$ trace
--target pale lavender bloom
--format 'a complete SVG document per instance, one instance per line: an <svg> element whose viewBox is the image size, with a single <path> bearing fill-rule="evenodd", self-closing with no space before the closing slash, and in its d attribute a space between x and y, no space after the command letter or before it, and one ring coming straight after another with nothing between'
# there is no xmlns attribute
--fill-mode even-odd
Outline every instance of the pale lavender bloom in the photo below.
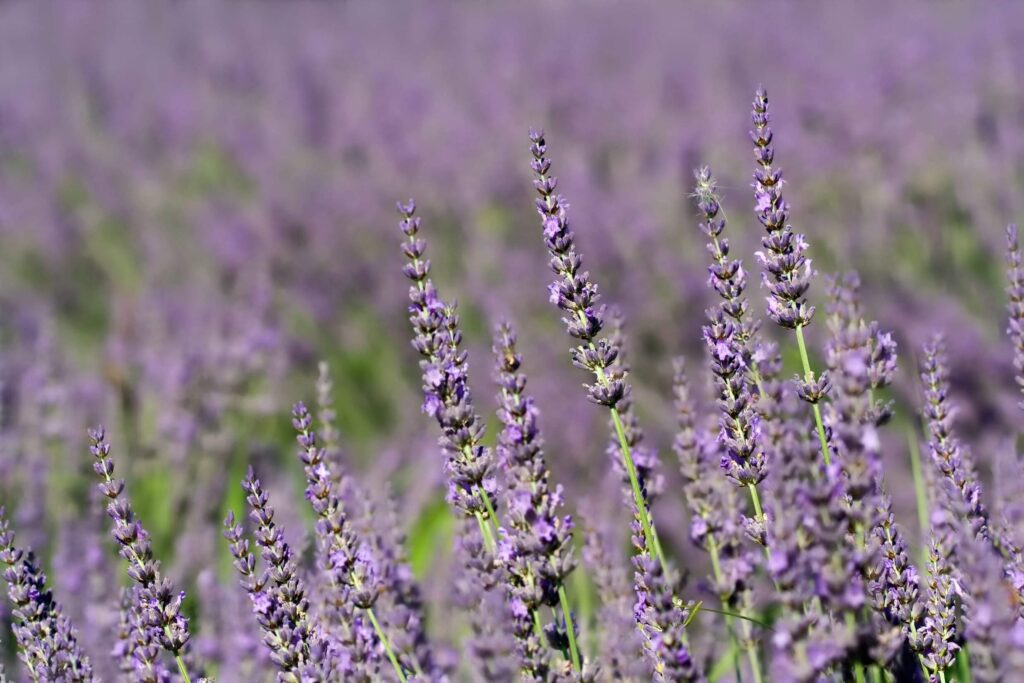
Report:
<svg viewBox="0 0 1024 683"><path fill-rule="evenodd" d="M1012 587L1006 584L1001 563L984 544L974 539L965 539L965 543L958 549L957 558L963 569L967 585L960 594L963 601L963 634L968 644L972 679L981 683L1018 680L1024 675L1024 652L1021 648L1024 626L1015 607L1016 594Z"/></svg>
<svg viewBox="0 0 1024 683"><path fill-rule="evenodd" d="M960 646L957 641L959 617L958 608L960 588L947 557L953 549L945 546L947 541L933 534L930 545L928 557L927 596L922 625L910 638L911 647L923 658L924 664L934 672L945 670L952 665Z"/></svg>
<svg viewBox="0 0 1024 683"><path fill-rule="evenodd" d="M634 567L634 618L642 634L644 651L653 674L653 680L663 683L682 681L703 681L704 677L699 664L693 659L687 642L686 625L690 615L691 606L680 606L675 597L677 579L665 574L661 564L654 556L647 552L644 537L639 522L634 521L632 538L636 552L632 559Z"/></svg>
<svg viewBox="0 0 1024 683"><path fill-rule="evenodd" d="M271 659L279 670L277 679L282 683L297 683L307 677L321 681L334 666L333 658L340 656L336 651L330 656L324 658L324 651L333 652L311 620L305 583L298 575L292 549L284 539L282 531L274 521L274 510L262 485L251 469L242 483L250 510L249 515L255 526L256 542L260 549L264 566L259 568L239 525L231 512L225 521L225 536L229 542L235 566L241 577L242 586L249 594L253 612L264 633L264 642L269 650Z"/></svg>
<svg viewBox="0 0 1024 683"><path fill-rule="evenodd" d="M925 412L931 437L929 444L933 462L942 476L944 484L939 489L945 494L943 503L951 513L967 524L972 535L986 542L1003 560L1005 574L1019 599L1024 587L1024 555L1011 534L999 525L993 526L987 509L982 500L982 488L969 450L963 447L953 431L954 405L949 397L949 371L942 338L937 336L924 349L925 355L921 377L924 384ZM1024 602L1019 602L1020 609L1024 612Z"/></svg>
<svg viewBox="0 0 1024 683"><path fill-rule="evenodd" d="M473 666L476 681L512 682L517 679L519 672L514 660L515 644L512 637L515 628L512 623L517 605L508 605L502 592L502 571L497 557L485 548L484 542L476 525L469 520L464 520L456 538L456 554L460 561L459 573L455 580L454 590L457 602L469 615L471 635L463 645Z"/></svg>
<svg viewBox="0 0 1024 683"><path fill-rule="evenodd" d="M649 674L641 665L643 661L641 654L643 647L633 616L634 597L626 566L617 563L618 554L610 539L618 536L606 528L599 528L589 525L584 536L583 559L590 577L594 582L601 605L598 614L601 661L605 672L614 680L631 680Z"/></svg>
<svg viewBox="0 0 1024 683"><path fill-rule="evenodd" d="M312 429L312 416L301 401L292 408L292 422L300 448L298 452L306 478L305 496L317 517L315 525L319 567L327 576L325 589L331 592L323 601L327 613L323 615L329 631L353 658L356 676L370 678L378 675L383 656L381 644L367 621L368 617L362 610L373 609L383 587L377 581L374 558L356 535L347 516L325 458L325 451L318 446L316 434Z"/></svg>

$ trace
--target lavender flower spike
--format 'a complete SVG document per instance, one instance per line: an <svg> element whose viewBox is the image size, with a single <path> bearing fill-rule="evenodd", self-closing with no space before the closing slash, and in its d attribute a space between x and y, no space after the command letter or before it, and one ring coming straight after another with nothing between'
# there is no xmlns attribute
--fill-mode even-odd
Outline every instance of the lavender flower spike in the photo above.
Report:
<svg viewBox="0 0 1024 683"><path fill-rule="evenodd" d="M719 216L720 204L716 191L716 183L709 168L705 167L696 171L697 185L695 195L704 220L699 227L709 239L707 247L712 256L708 283L722 297L719 305L706 311L709 323L702 330L711 358L711 366L718 388L718 405L721 411L719 440L722 446L721 466L727 477L737 485L748 489L756 514L756 518L745 520L752 536L763 546L766 540L766 531L757 486L767 475L767 465L761 442L760 415L757 410L758 398L756 386L761 381L750 345L757 326L747 316L749 306L744 294L746 278L741 262L729 258L729 242L724 236L725 218ZM766 395L765 402L772 399Z"/></svg>
<svg viewBox="0 0 1024 683"><path fill-rule="evenodd" d="M754 129L751 133L757 165L754 175L755 214L767 232L762 239L763 251L756 254L763 267L762 281L768 290L768 315L782 327L795 329L804 375L798 383L800 397L812 406L823 459L827 465L832 461L819 403L829 391L828 373L816 377L811 367L802 330L813 318L814 308L807 303L806 296L813 273L810 260L805 255L808 245L803 235L796 234L788 223L789 207L782 194L783 178L781 169L774 167L773 134L769 126L770 120L768 97L765 89L759 88L755 95L752 116Z"/></svg>
<svg viewBox="0 0 1024 683"><path fill-rule="evenodd" d="M136 519L130 503L121 495L124 490L124 479L113 479L114 467L103 426L89 430L90 451L94 458L93 468L103 481L98 488L108 500L107 511L113 522L112 534L120 547L120 554L129 563L128 576L139 585L139 605L145 626L152 634L152 638L174 657L180 673L186 683L191 683L182 656L190 637L187 619L180 613L185 592L175 592L170 583L161 573L159 564L153 557L149 535ZM151 671L155 665L151 659L137 662L144 670Z"/></svg>
<svg viewBox="0 0 1024 683"><path fill-rule="evenodd" d="M557 178L550 175L551 167L543 131L533 129L530 133L532 158L531 166L536 176L534 184L540 196L535 205L541 218L545 244L551 256L550 265L557 277L549 287L550 301L566 313L562 319L570 336L581 342L570 350L574 366L592 372L596 382L585 386L590 401L609 407L618 438L623 461L630 483L637 514L642 526L647 548L667 570L667 566L648 508L648 503L639 480L617 407L618 403L629 389L623 369L615 363L619 350L601 334L604 324L604 310L599 304L598 286L591 281L587 271L582 270L582 260L577 250L566 212L568 205L560 195L556 194Z"/></svg>
<svg viewBox="0 0 1024 683"><path fill-rule="evenodd" d="M808 245L802 235L796 234L788 223L789 207L782 194L783 178L781 170L774 167L773 134L769 125L770 119L768 97L765 89L759 89L755 95L752 117L754 129L751 133L758 167L754 174L755 214L767 232L762 241L765 252L759 252L758 257L764 267L763 280L769 292L768 303L768 315L780 326L792 329L808 325L814 313L814 307L807 304L806 295L812 274L810 260L804 255Z"/></svg>
<svg viewBox="0 0 1024 683"><path fill-rule="evenodd" d="M952 483L962 498L963 512L972 534L990 540L989 520L987 511L981 501L981 486L970 455L952 432L954 407L949 399L949 371L942 338L936 335L925 347L921 376L924 387L925 406L924 411L931 437L929 444L933 461L941 474Z"/></svg>
<svg viewBox="0 0 1024 683"><path fill-rule="evenodd" d="M532 398L524 394L526 378L521 371L521 357L516 350L516 334L508 323L500 324L495 336L496 378L500 388L498 416L503 425L497 449L503 469L508 473L508 511L511 527L498 546L508 577L508 592L514 618L523 676L546 681L548 665L546 656L537 640L534 624L541 607L561 604L566 624L566 637L574 670L581 671L581 662L564 583L576 565L572 550L572 518L563 514L562 487L551 488L537 421L538 412Z"/></svg>
<svg viewBox="0 0 1024 683"><path fill-rule="evenodd" d="M427 243L418 236L420 219L414 216L415 204L411 201L398 207L402 217L401 230L407 238L402 248L409 261L402 270L411 281L409 315L415 334L412 345L421 355L420 365L423 373L424 411L436 419L442 430L441 446L449 454L446 466L449 477L448 501L466 516L476 517L488 546L495 547L490 525L495 516L492 501L497 492L497 485L492 470L492 453L481 443L485 426L474 410L467 380L466 353L460 349L461 338L454 306L445 304L439 297L429 276L430 263L424 256Z"/></svg>
<svg viewBox="0 0 1024 683"><path fill-rule="evenodd" d="M957 642L957 585L947 559L951 549L942 546L943 541L934 535L929 550L927 587L928 591L923 627L913 631L911 637L911 646L921 656L923 664L937 677L952 665L960 647Z"/></svg>
<svg viewBox="0 0 1024 683"><path fill-rule="evenodd" d="M339 623L349 642L354 645L353 650L368 653L368 659L374 659L377 652L372 643L365 645L359 643L360 628L358 622L362 615L356 616L356 610L364 610L399 679L404 682L406 668L396 657L389 638L384 633L374 612L374 606L382 590L367 549L360 546L347 521L340 498L325 459L326 451L317 444L316 435L312 428L312 417L305 405L300 402L293 407L293 426L297 432L297 440L300 447L299 457L303 464L307 482L306 495L317 517L316 531L321 561L328 576L333 594L327 603L335 610L332 621Z"/></svg>
<svg viewBox="0 0 1024 683"><path fill-rule="evenodd" d="M8 593L14 608L12 629L18 646L19 656L34 681L65 681L69 683L86 683L94 680L91 664L78 645L76 631L61 611L46 583L46 578L32 552L16 547L14 534L10 529L4 510L0 507L0 562L5 563L4 577L8 585Z"/></svg>
<svg viewBox="0 0 1024 683"><path fill-rule="evenodd" d="M270 652L271 659L280 670L277 677L278 683L298 683L305 680L324 680L329 662L320 657L324 645L310 618L306 587L299 575L291 548L284 539L282 531L274 521L275 512L261 483L251 468L242 484L250 510L249 516L256 526L256 540L266 567L258 573L256 562L241 529L230 512L225 522L225 536L229 542L235 568L242 577L241 585L248 593L257 619L264 633L264 642Z"/></svg>
<svg viewBox="0 0 1024 683"><path fill-rule="evenodd" d="M690 617L690 608L682 606L674 599L675 581L671 575L664 572L660 563L647 551L639 524L634 522L633 543L637 553L633 556L634 572L634 590L636 597L634 617L644 638L644 649L653 670L653 680L659 683L701 681L704 677L697 662L691 657L684 628Z"/></svg>

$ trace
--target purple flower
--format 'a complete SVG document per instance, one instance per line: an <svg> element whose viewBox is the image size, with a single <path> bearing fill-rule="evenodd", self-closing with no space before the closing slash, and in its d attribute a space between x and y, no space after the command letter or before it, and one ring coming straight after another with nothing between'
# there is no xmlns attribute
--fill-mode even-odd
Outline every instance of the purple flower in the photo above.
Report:
<svg viewBox="0 0 1024 683"><path fill-rule="evenodd" d="M72 683L86 683L94 680L90 661L79 648L77 632L62 612L47 584L46 578L32 552L17 547L4 510L0 507L0 562L6 565L4 573L10 599L14 608L12 629L19 649L19 656L34 680L65 681Z"/></svg>
<svg viewBox="0 0 1024 683"><path fill-rule="evenodd" d="M490 522L493 495L498 491L492 470L492 451L481 444L485 426L474 410L467 380L467 354L460 349L462 336L454 306L440 302L430 278L430 263L424 256L426 244L418 235L420 219L414 216L415 206L411 200L407 205L398 205L402 217L401 230L407 239L402 248L409 261L402 270L412 282L409 292L410 302L410 320L415 334L412 344L421 356L424 398L423 411L437 420L442 432L441 445L448 455L445 469L449 476L448 497L450 503L465 515Z"/></svg>
<svg viewBox="0 0 1024 683"><path fill-rule="evenodd" d="M112 535L120 547L120 554L128 562L128 575L140 588L134 594L137 600L134 608L140 611L147 628L153 629L154 640L177 659L180 670L185 666L181 659L190 638L187 619L182 615L180 593L172 588L170 582L162 575L160 566L153 556L150 538L140 522L136 520L131 506L123 495L125 480L113 479L114 464L110 456L110 445L106 443L104 428L89 429L90 451L94 458L93 468L102 480L98 489L108 499L107 512L113 522ZM155 664L147 652L139 665L149 671ZM144 652L136 649L136 657Z"/></svg>
<svg viewBox="0 0 1024 683"><path fill-rule="evenodd" d="M249 595L257 621L262 629L271 660L281 670L278 679L282 681L299 681L310 675L315 680L322 680L332 668L333 661L320 657L323 636L311 621L305 583L299 576L292 550L274 519L275 512L262 485L251 468L242 484L250 510L249 517L255 525L255 538L261 552L263 568L259 569L240 524L236 523L233 513L229 513L224 523L224 534L229 543L235 566L241 577L241 585Z"/></svg>
<svg viewBox="0 0 1024 683"><path fill-rule="evenodd" d="M769 126L770 120L768 97L765 89L759 89L755 95L752 117L754 128L750 135L754 145L755 157L758 167L754 174L755 214L767 232L762 241L764 249L759 258L764 268L763 281L769 292L768 303L769 316L779 325L789 328L806 326L813 316L814 307L807 304L806 296L812 273L810 261L805 254L807 244L802 235L796 234L788 223L789 206L782 195L783 179L781 170L773 166L774 159L773 134Z"/></svg>
<svg viewBox="0 0 1024 683"><path fill-rule="evenodd" d="M566 580L576 565L572 552L572 518L562 514L562 487L551 488L537 421L537 411L531 397L525 394L526 378L521 369L522 360L516 349L516 334L509 324L503 323L496 331L493 349L496 360L496 378L500 391L498 417L504 427L498 438L497 454L507 473L509 527L499 547L507 577L509 604L513 607L514 629L521 668L524 676L546 681L551 667L546 649L537 647L534 620L539 619L543 606L554 607L559 604Z"/></svg>

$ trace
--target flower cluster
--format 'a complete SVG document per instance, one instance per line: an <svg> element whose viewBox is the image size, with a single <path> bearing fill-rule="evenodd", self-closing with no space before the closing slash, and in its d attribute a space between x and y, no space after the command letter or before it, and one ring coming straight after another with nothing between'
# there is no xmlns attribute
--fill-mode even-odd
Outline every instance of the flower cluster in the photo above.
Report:
<svg viewBox="0 0 1024 683"><path fill-rule="evenodd" d="M94 679L90 662L79 647L77 632L64 615L46 584L46 576L41 570L37 559L31 551L17 547L4 510L0 508L0 562L6 565L4 575L13 609L13 629L22 662L34 680L47 681L66 681L70 683L91 683Z"/></svg>

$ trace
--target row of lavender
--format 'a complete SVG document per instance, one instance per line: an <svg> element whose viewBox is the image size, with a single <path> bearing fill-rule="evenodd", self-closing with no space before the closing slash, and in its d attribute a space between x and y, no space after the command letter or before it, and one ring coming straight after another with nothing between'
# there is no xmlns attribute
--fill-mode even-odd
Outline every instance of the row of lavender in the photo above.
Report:
<svg viewBox="0 0 1024 683"><path fill-rule="evenodd" d="M644 442L619 329L607 330L605 309L579 253L542 133L531 133L537 205L554 280L548 290L573 341L572 364L593 376L585 394L609 413L612 463L631 519L621 519L621 531L587 530L584 554L603 603L598 620L580 620L567 587L576 565L572 520L546 466L534 400L529 396L513 329L500 325L494 344L501 430L494 448L485 443L486 428L472 401L459 315L435 288L414 204L400 205L415 350L421 355L423 409L441 428L449 502L459 520L459 604L470 613L462 663L484 680L580 680L644 678L675 681L703 680L724 664L741 680L1010 680L1024 672L1024 559L1013 507L988 511L973 458L954 433L947 362L941 339L925 345L920 368L931 463L920 476L916 502L927 514L927 566L916 567L883 478L879 431L892 417L893 406L881 396L896 372L896 346L890 334L864 319L855 276L838 277L829 286L827 372L814 372L804 333L816 314L806 298L814 278L804 237L793 229L775 156L767 94L758 90L753 111L755 215L764 229L759 260L770 320L793 334L803 372L791 381L784 380L778 346L766 338L746 296L746 272L730 248L714 178L705 167L697 172L696 196L711 259L708 283L718 296L703 328L718 409L706 419L695 407L682 363L676 365L677 452L693 543L709 555L713 573L703 587L686 585L660 537L650 503L662 490L657 459ZM286 540L267 491L250 468L242 484L249 510L248 526L228 514L224 532L264 644L262 666L276 667L278 680L445 680L457 667L427 634L420 591L410 574L397 521L349 474L340 456L330 381L323 367L318 388L318 437L311 414L301 402L292 410L309 501L316 521L312 567ZM153 681L200 678L209 664L191 643L183 599L154 558L152 543L125 497L102 429L90 431L95 470L132 587L123 591L114 660L132 680ZM53 599L33 554L18 547L4 522L3 552L22 663L32 680L93 680L93 669L71 622ZM1010 332L1019 383L1024 387L1024 266L1015 228L1009 228ZM622 575L613 541L631 530L632 592ZM1023 474L1014 452L1009 452L1009 477ZM585 629L594 630L603 647L586 647Z"/></svg>

